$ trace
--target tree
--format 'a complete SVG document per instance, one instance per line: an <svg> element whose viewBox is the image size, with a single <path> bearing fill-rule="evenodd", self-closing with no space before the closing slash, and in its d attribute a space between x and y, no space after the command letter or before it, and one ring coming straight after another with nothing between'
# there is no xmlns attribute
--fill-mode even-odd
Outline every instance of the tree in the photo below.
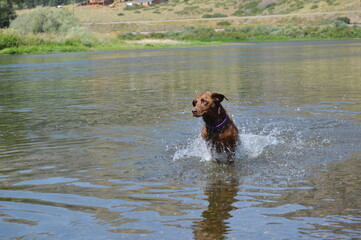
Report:
<svg viewBox="0 0 361 240"><path fill-rule="evenodd" d="M11 21L15 19L16 17L16 15L11 0L7 1L0 1L0 28L5 28L9 27Z"/></svg>

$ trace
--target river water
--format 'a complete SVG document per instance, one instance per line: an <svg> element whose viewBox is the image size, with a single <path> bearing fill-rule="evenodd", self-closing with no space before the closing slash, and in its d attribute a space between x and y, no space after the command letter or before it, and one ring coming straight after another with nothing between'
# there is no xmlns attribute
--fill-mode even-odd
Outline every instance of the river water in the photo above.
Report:
<svg viewBox="0 0 361 240"><path fill-rule="evenodd" d="M342 239L360 238L361 234L361 41L303 41L286 42L247 43L228 46L150 50L11 56L0 56L0 238L5 239L254 239L313 239L317 238ZM191 110L193 96L207 90L224 94L229 100L222 104L233 117L239 129L241 141L235 166L213 163L200 134L202 119L192 117Z"/></svg>

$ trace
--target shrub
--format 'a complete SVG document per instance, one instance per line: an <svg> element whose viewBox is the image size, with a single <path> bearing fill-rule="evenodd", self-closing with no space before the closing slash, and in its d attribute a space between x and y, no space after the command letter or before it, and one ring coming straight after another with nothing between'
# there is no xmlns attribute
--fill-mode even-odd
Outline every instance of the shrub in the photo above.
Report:
<svg viewBox="0 0 361 240"><path fill-rule="evenodd" d="M124 13L119 13L116 15L120 16L124 16Z"/></svg>
<svg viewBox="0 0 361 240"><path fill-rule="evenodd" d="M143 38L140 34L126 33L124 34L120 34L119 37L121 40L141 40Z"/></svg>
<svg viewBox="0 0 361 240"><path fill-rule="evenodd" d="M148 37L151 38L160 39L164 39L166 37L164 33L158 32L153 32L149 34Z"/></svg>
<svg viewBox="0 0 361 240"><path fill-rule="evenodd" d="M244 16L248 14L244 13L246 12L241 9L238 9L237 11L232 14L232 15L237 16Z"/></svg>
<svg viewBox="0 0 361 240"><path fill-rule="evenodd" d="M13 34L4 34L0 33L0 50L4 49L5 48L15 47L19 45L20 39L19 37Z"/></svg>
<svg viewBox="0 0 361 240"><path fill-rule="evenodd" d="M276 7L277 3L276 2L272 2L268 4L264 7L267 8L272 9Z"/></svg>
<svg viewBox="0 0 361 240"><path fill-rule="evenodd" d="M203 18L223 18L228 17L227 15L219 13L214 13L216 14L206 14L201 17Z"/></svg>
<svg viewBox="0 0 361 240"><path fill-rule="evenodd" d="M246 35L240 32L234 31L223 31L221 32L217 32L216 35L216 40L225 41L237 41L244 40L248 37Z"/></svg>
<svg viewBox="0 0 361 240"><path fill-rule="evenodd" d="M74 45L71 46L77 46L81 44L85 46L89 47L100 44L100 39L99 41L98 37L88 30L80 27L76 27L69 30L69 31L67 35L66 34L67 39L72 39Z"/></svg>
<svg viewBox="0 0 361 240"><path fill-rule="evenodd" d="M246 2L245 2L243 6L242 6L245 11L246 12L250 14L255 14L260 12L263 10L260 8L258 8L259 1L248 1Z"/></svg>
<svg viewBox="0 0 361 240"><path fill-rule="evenodd" d="M190 7L185 7L183 10L175 12L177 13L175 14L182 15L194 15L199 14L204 12L204 9L203 9L198 6L188 6Z"/></svg>
<svg viewBox="0 0 361 240"><path fill-rule="evenodd" d="M66 39L64 43L66 44L64 45L73 46L77 46L81 45L81 40L78 38L70 38Z"/></svg>
<svg viewBox="0 0 361 240"><path fill-rule="evenodd" d="M177 37L178 40L191 40L206 41L210 41L214 38L216 31L212 28L192 27L187 27L183 29L183 30Z"/></svg>
<svg viewBox="0 0 361 240"><path fill-rule="evenodd" d="M221 21L223 22L218 22L217 25L220 26L229 26L232 24L230 22L226 21Z"/></svg>
<svg viewBox="0 0 361 240"><path fill-rule="evenodd" d="M311 9L315 9L319 7L319 6L315 4L316 5L312 5L311 8Z"/></svg>
<svg viewBox="0 0 361 240"><path fill-rule="evenodd" d="M334 27L338 30L344 29L348 28L348 23L347 25L344 21L336 20L335 20L333 24L334 24Z"/></svg>
<svg viewBox="0 0 361 240"><path fill-rule="evenodd" d="M343 23L347 24L350 24L351 22L350 18L346 17L337 17L335 21L345 22Z"/></svg>
<svg viewBox="0 0 361 240"><path fill-rule="evenodd" d="M144 8L146 7L141 5L135 4L134 4L130 6L127 6L123 9L126 10L130 11L133 10L139 10Z"/></svg>
<svg viewBox="0 0 361 240"><path fill-rule="evenodd" d="M16 30L21 33L56 33L65 34L73 28L79 26L78 22L71 13L65 10L59 9L43 8L41 7L34 10L20 15L11 23L10 27Z"/></svg>
<svg viewBox="0 0 361 240"><path fill-rule="evenodd" d="M326 1L328 4L329 5L333 5L335 0L326 0Z"/></svg>
<svg viewBox="0 0 361 240"><path fill-rule="evenodd" d="M268 35L272 32L272 28L270 26L262 25L257 25L253 27L253 29L252 33L255 35Z"/></svg>
<svg viewBox="0 0 361 240"><path fill-rule="evenodd" d="M292 38L303 37L304 34L302 28L291 25L286 26L283 30L283 36L289 37Z"/></svg>
<svg viewBox="0 0 361 240"><path fill-rule="evenodd" d="M20 40L19 45L34 46L43 45L52 41L55 41L48 36L47 37L43 36L27 35L26 37L22 37Z"/></svg>

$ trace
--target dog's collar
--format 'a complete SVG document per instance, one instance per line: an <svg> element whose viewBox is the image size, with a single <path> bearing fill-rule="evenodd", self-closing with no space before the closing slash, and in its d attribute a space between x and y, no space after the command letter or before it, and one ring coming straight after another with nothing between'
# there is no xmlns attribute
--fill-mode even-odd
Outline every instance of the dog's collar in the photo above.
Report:
<svg viewBox="0 0 361 240"><path fill-rule="evenodd" d="M220 128L221 127L227 122L228 118L228 116L226 115L223 121L219 124L215 126L207 125L209 127L215 130Z"/></svg>

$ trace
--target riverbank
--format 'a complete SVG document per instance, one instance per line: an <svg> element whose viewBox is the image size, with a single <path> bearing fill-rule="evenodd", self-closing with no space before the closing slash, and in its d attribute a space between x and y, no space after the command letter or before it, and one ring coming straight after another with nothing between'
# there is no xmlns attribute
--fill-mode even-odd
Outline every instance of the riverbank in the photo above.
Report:
<svg viewBox="0 0 361 240"><path fill-rule="evenodd" d="M9 29L0 30L0 54L24 54L39 53L137 49L215 45L243 42L266 41L361 39L361 8L357 0L335 0L323 2L311 3L299 1L296 6L292 0L280 1L259 0L250 5L246 2L238 3L223 1L203 0L199 1L192 0L180 1L176 0L148 6L137 5L129 6L124 2L117 1L111 6L77 6L73 4L64 6L60 9L52 7L38 7L34 9L25 9L16 11L18 16L11 24Z"/></svg>
<svg viewBox="0 0 361 240"><path fill-rule="evenodd" d="M90 51L109 50L121 50L144 49L176 47L182 47L212 45L217 45L238 42L263 41L316 40L358 39L361 39L361 27L354 25L350 25L341 19L336 19L328 25L314 26L297 26L291 25L283 26L255 25L233 26L227 21L220 22L220 27L224 27L221 31L213 28L193 27L186 27L179 31L174 31L143 33L110 34L106 35L93 32L80 35L69 35L63 36L55 34L20 34L15 31L9 30L4 30L0 32L0 54L24 54L41 53L64 52Z"/></svg>
<svg viewBox="0 0 361 240"><path fill-rule="evenodd" d="M52 34L35 34L23 35L7 31L2 31L0 34L0 55L7 55L35 54L44 53L74 52L95 51L122 50L152 49L161 48L170 48L198 46L221 45L221 42L181 41L166 39L146 39L148 38L130 40L122 39L118 36L106 36L106 37L93 34L91 38L85 39L64 37Z"/></svg>

